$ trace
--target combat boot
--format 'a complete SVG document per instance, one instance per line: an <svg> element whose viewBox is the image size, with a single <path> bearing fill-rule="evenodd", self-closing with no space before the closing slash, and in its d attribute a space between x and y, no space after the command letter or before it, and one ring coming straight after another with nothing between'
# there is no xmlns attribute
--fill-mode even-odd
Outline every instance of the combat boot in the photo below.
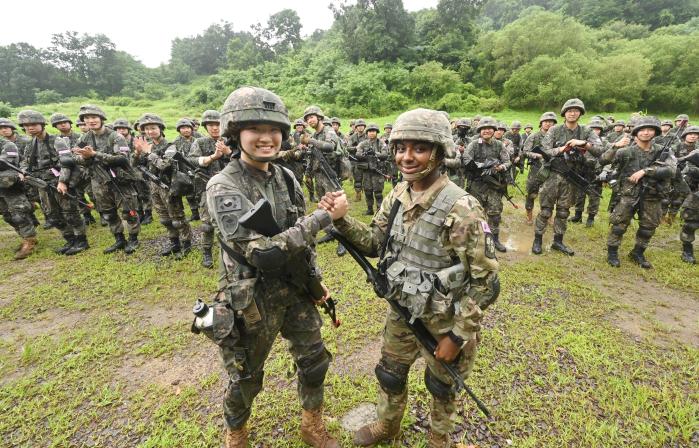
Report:
<svg viewBox="0 0 699 448"><path fill-rule="evenodd" d="M566 246L563 242L563 234L554 234L554 240L550 249L559 251L569 256L574 256L574 251Z"/></svg>
<svg viewBox="0 0 699 448"><path fill-rule="evenodd" d="M400 434L400 421L394 422L390 422L381 420L377 420L362 427L353 434L353 444L356 446L372 446L384 441L394 439Z"/></svg>
<svg viewBox="0 0 699 448"><path fill-rule="evenodd" d="M56 255L57 254L65 254L65 252L73 246L76 237L72 235L68 236L64 236L66 243L62 247L55 250Z"/></svg>
<svg viewBox="0 0 699 448"><path fill-rule="evenodd" d="M451 440L448 434L439 435L430 430L428 437L428 441L427 448L450 448L452 444L451 445Z"/></svg>
<svg viewBox="0 0 699 448"><path fill-rule="evenodd" d="M203 258L202 259L202 266L209 269L213 268L214 262L213 263L212 249L210 248L203 248L202 251Z"/></svg>
<svg viewBox="0 0 699 448"><path fill-rule="evenodd" d="M151 223L152 223L152 210L145 210L143 214L143 217L140 222L141 225L147 225Z"/></svg>
<svg viewBox="0 0 699 448"><path fill-rule="evenodd" d="M542 243L543 235L541 234L535 234L535 235L532 247L532 253L535 254L539 255L543 253L542 247Z"/></svg>
<svg viewBox="0 0 699 448"><path fill-rule="evenodd" d="M528 225L532 225L533 223L533 210L526 210L526 222Z"/></svg>
<svg viewBox="0 0 699 448"><path fill-rule="evenodd" d="M123 234L115 234L115 243L108 247L103 250L103 254L110 254L115 252L119 250L123 250L126 248L127 244L126 240Z"/></svg>
<svg viewBox="0 0 699 448"><path fill-rule="evenodd" d="M176 259L180 260L186 257L191 251L191 240L183 240L182 243L181 250L178 255L177 253Z"/></svg>
<svg viewBox="0 0 699 448"><path fill-rule="evenodd" d="M608 264L613 267L620 267L620 261L618 257L618 246L608 246L608 250L607 259Z"/></svg>
<svg viewBox="0 0 699 448"><path fill-rule="evenodd" d="M507 248L499 241L499 233L493 233L492 235L495 249L500 252L503 253L507 252Z"/></svg>
<svg viewBox="0 0 699 448"><path fill-rule="evenodd" d="M26 258L33 253L34 249L39 241L34 237L23 238L22 244L19 250L14 254L14 260L21 260Z"/></svg>
<svg viewBox="0 0 699 448"><path fill-rule="evenodd" d="M90 248L87 240L86 235L80 235L75 237L75 241L73 245L65 252L65 255L70 256L77 254L86 250Z"/></svg>
<svg viewBox="0 0 699 448"><path fill-rule="evenodd" d="M244 427L234 430L227 429L226 432L225 444L225 448L248 448L248 431L246 426L242 426Z"/></svg>
<svg viewBox="0 0 699 448"><path fill-rule="evenodd" d="M585 225L587 228L593 227L596 214L589 214L586 222Z"/></svg>
<svg viewBox="0 0 699 448"><path fill-rule="evenodd" d="M91 212L87 211L83 213L83 220L86 226L88 225L95 224L96 222L95 218L92 216Z"/></svg>
<svg viewBox="0 0 699 448"><path fill-rule="evenodd" d="M693 250L693 246L691 242L683 242L682 261L692 264L696 264L696 260L694 256Z"/></svg>
<svg viewBox="0 0 699 448"><path fill-rule="evenodd" d="M577 210L576 209L575 214L573 217L569 218L569 222L575 223L579 223L582 221L582 217L583 211L581 210Z"/></svg>
<svg viewBox="0 0 699 448"><path fill-rule="evenodd" d="M322 418L322 406L314 410L302 410L302 421L300 429L302 440L313 447L318 448L338 448L339 446L338 442L328 433Z"/></svg>
<svg viewBox="0 0 699 448"><path fill-rule="evenodd" d="M341 257L345 255L346 254L346 250L344 246L340 243L338 243L336 251L336 255L339 257Z"/></svg>
<svg viewBox="0 0 699 448"><path fill-rule="evenodd" d="M632 250L629 254L630 259L641 267L645 269L652 269L652 264L646 260L644 254L645 248L637 244Z"/></svg>
<svg viewBox="0 0 699 448"><path fill-rule="evenodd" d="M366 216L373 216L374 214L373 210L371 209L373 208L367 208L367 209L364 214Z"/></svg>
<svg viewBox="0 0 699 448"><path fill-rule="evenodd" d="M159 254L159 255L163 257L172 255L177 253L181 250L180 241L179 237L171 237L169 245L164 248Z"/></svg>
<svg viewBox="0 0 699 448"><path fill-rule="evenodd" d="M125 253L130 254L134 253L139 246L140 244L138 240L138 234L130 234L128 240L128 241L124 249Z"/></svg>

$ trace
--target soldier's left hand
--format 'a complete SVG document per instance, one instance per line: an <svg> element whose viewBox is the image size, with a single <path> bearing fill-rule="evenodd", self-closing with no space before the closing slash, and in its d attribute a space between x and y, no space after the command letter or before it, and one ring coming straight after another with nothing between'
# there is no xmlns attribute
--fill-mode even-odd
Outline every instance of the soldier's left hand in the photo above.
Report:
<svg viewBox="0 0 699 448"><path fill-rule="evenodd" d="M453 342L452 339L445 335L440 335L441 338L434 353L435 358L439 361L450 362L454 360L458 355L460 351L460 347Z"/></svg>
<svg viewBox="0 0 699 448"><path fill-rule="evenodd" d="M68 190L67 185L63 182L58 182L57 187L56 186L57 191L63 195L65 195Z"/></svg>
<svg viewBox="0 0 699 448"><path fill-rule="evenodd" d="M331 295L330 291L327 287L322 281L320 284L324 292L324 295L319 299L314 301L318 305L319 305L323 303L329 299Z"/></svg>
<svg viewBox="0 0 699 448"><path fill-rule="evenodd" d="M84 158L91 158L95 156L96 152L92 147L88 145L82 148L77 147L73 149L73 152L78 155L82 156Z"/></svg>
<svg viewBox="0 0 699 448"><path fill-rule="evenodd" d="M631 182L635 184L639 182L644 176L646 171L642 169L634 173L628 178Z"/></svg>
<svg viewBox="0 0 699 448"><path fill-rule="evenodd" d="M216 149L220 151L223 155L230 155L232 151L222 140L218 140L215 145Z"/></svg>
<svg viewBox="0 0 699 448"><path fill-rule="evenodd" d="M505 166L502 164L500 164L495 167L495 171L500 172L504 170L505 170Z"/></svg>

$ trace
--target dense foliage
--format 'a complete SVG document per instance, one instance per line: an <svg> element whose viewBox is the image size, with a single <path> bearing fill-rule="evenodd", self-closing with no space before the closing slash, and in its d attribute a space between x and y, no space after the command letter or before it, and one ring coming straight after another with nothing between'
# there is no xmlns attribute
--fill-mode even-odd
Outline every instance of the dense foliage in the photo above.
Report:
<svg viewBox="0 0 699 448"><path fill-rule="evenodd" d="M573 95L584 99L589 107L599 110L699 111L699 83L693 63L699 54L699 0L632 2L621 0L590 1L548 0L440 0L436 8L407 13L401 0L361 0L354 2L336 1L330 6L336 18L332 27L302 39L300 17L288 8L270 16L266 24L256 24L248 31L234 31L232 22L214 23L200 34L173 40L170 62L152 70L145 67L128 54L118 51L106 36L79 35L73 31L53 36L52 47L40 50L22 42L0 48L0 101L15 105L56 102L71 96L93 97L128 106L132 101L170 97L194 108L218 108L229 92L242 84L262 85L282 95L296 114L310 102L321 104L330 115L383 115L415 105L451 110L497 111L504 107L533 109L554 108Z"/></svg>

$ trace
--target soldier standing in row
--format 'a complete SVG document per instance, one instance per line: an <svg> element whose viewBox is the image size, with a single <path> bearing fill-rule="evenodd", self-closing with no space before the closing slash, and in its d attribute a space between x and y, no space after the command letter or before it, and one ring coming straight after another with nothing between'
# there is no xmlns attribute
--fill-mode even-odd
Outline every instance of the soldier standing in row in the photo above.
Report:
<svg viewBox="0 0 699 448"><path fill-rule="evenodd" d="M151 204L149 182L145 180L141 171L134 169L134 174L137 180L133 181L133 186L136 192L138 203L138 209L139 221L141 225L146 225L152 223L152 208ZM138 162L133 158L134 150L134 139L131 126L126 118L118 118L113 123L113 129L124 138L130 151L130 162L134 168Z"/></svg>
<svg viewBox="0 0 699 448"><path fill-rule="evenodd" d="M105 127L106 115L102 109L93 105L82 105L79 112L79 118L87 124L88 131L81 136L73 151L77 156L77 162L88 170L93 193L95 196L97 209L107 222L115 240L114 244L104 249L103 253L107 254L122 250L129 254L134 252L139 245L138 236L140 229L140 222L138 214L138 198L133 184L138 178L130 163L130 149L124 137L115 131ZM125 221L129 236L128 242L124 235L124 225Z"/></svg>
<svg viewBox="0 0 699 448"><path fill-rule="evenodd" d="M408 398L408 371L420 355L425 361L425 384L432 397L428 446L434 448L450 447L457 405L453 381L438 361L453 362L462 378L467 378L473 367L480 338L480 324L484 309L497 298L499 290L497 274L498 264L483 211L477 200L451 182L440 170L441 163L454 149L449 122L440 112L416 108L397 117L390 141L391 150L406 181L394 188L369 226L347 215L348 203L344 193L337 192L326 195L318 205L342 217L333 221L334 226L368 256L380 256L379 262L389 274L389 300L395 300L409 309L412 317L421 319L427 329L438 341L435 353L429 353L420 345L404 321L392 310L388 312L383 337L382 356L375 370L379 385L378 420L359 429L354 435L354 445L371 446L398 437ZM446 271L457 271L465 273L447 284L433 281Z"/></svg>
<svg viewBox="0 0 699 448"><path fill-rule="evenodd" d="M582 169L580 173L585 180L590 183L590 187L586 190L576 189L575 208L575 215L569 219L569 222L578 223L582 222L582 218L585 207L586 198L588 203L587 209L588 215L586 222L586 227L593 227L595 217L598 212L602 194L602 183L597 180L598 174L602 171L598 162L598 158L586 153L583 160ZM601 133L605 126L604 123L594 118L587 126L600 137L603 148L607 147L608 143L605 138L601 137Z"/></svg>
<svg viewBox="0 0 699 448"><path fill-rule="evenodd" d="M22 239L22 243L15 253L14 260L24 259L31 255L38 243L36 236L36 225L33 218L33 206L28 199L18 173L5 166L2 162L8 162L15 166L20 166L20 154L16 145L8 140L0 139L0 213L5 221L12 227Z"/></svg>
<svg viewBox="0 0 699 448"><path fill-rule="evenodd" d="M479 137L470 142L463 154L463 162L466 169L468 186L466 190L478 200L486 213L488 225L492 236L495 249L500 252L507 252L506 248L499 240L499 229L503 207L502 197L503 193L503 188L507 189L507 183L502 180L502 175L496 175L490 176L500 182L500 186L496 186L489 182L478 171L471 168L472 164L481 164L493 161L498 162L491 168L498 174L504 174L511 167L510 156L502 142L494 138L497 124L491 117L483 117L478 126Z"/></svg>
<svg viewBox="0 0 699 448"><path fill-rule="evenodd" d="M674 136L670 131L673 129L673 124L671 120L663 120L661 123L661 134L655 137L654 143L662 146Z"/></svg>
<svg viewBox="0 0 699 448"><path fill-rule="evenodd" d="M41 113L31 110L24 110L18 113L18 123L31 138L20 166L31 175L57 187L38 190L48 221L61 232L66 242L64 246L57 250L58 254L73 255L89 248L85 231L85 225L80 213L77 200L64 194L74 190L79 181L80 174L67 142L53 135L46 134L46 119ZM24 180L21 174L20 179Z"/></svg>
<svg viewBox="0 0 699 448"><path fill-rule="evenodd" d="M288 135L290 127L287 110L279 97L270 91L254 87L243 87L231 93L223 105L221 121L224 135L239 142L240 155L207 183L207 204L221 244L219 303L213 331L229 380L224 399L224 412L227 448L241 448L249 446L247 424L255 396L262 390L265 362L279 333L287 342L298 373L298 393L302 408L301 437L304 442L318 448L332 448L340 446L326 430L322 416L325 377L331 358L321 339L321 318L312 300L295 282L300 275L296 270L310 264L315 269L314 239L320 230L329 226L338 216L320 209L305 217L305 205L301 188L291 172L272 163ZM239 220L260 198L270 202L274 218L282 232L272 237L266 237L239 224ZM317 129L313 120L309 119L309 124Z"/></svg>
<svg viewBox="0 0 699 448"><path fill-rule="evenodd" d="M6 118L0 118L0 140L4 139L13 143L14 143L18 150L19 156L19 160L23 160L27 147L31 141L31 139L25 135L19 135L16 125L10 120ZM32 205L32 221L36 227L40 224L35 215L34 208L34 204L40 203L39 193L37 188L27 184L24 184L24 189L26 197Z"/></svg>
<svg viewBox="0 0 699 448"><path fill-rule="evenodd" d="M599 157L603 149L599 137L590 129L578 123L579 119L585 112L585 106L581 100L576 98L566 101L561 110L561 116L565 119L564 123L556 125L549 130L543 140L543 150L551 159L549 163L550 171L548 177L543 182L539 196L540 204L540 211L536 219L534 240L532 250L533 254L541 254L543 236L555 206L556 212L554 219L554 239L551 248L570 256L574 255L574 251L565 245L563 241L571 208L574 204L576 191L575 185L565 177L564 173L572 170L579 173L584 162L584 153L590 151L593 156Z"/></svg>
<svg viewBox="0 0 699 448"><path fill-rule="evenodd" d="M685 164L686 163L682 162L678 164L678 168L672 181L672 190L670 194L667 212L665 219L668 225L672 225L684 200L690 193L690 189L682 174ZM697 147L697 141L699 138L699 127L695 126L686 126L681 135L678 135L678 140L672 148L676 158L683 158L691 152Z"/></svg>
<svg viewBox="0 0 699 448"><path fill-rule="evenodd" d="M366 130L366 122L362 119L358 119L354 121L354 131L350 137L348 143L348 151L350 155L356 158L357 146L366 139L365 128ZM363 179L363 175L367 168L365 163L357 161L353 163L353 173L355 196L355 201L357 202L361 201Z"/></svg>
<svg viewBox="0 0 699 448"><path fill-rule="evenodd" d="M160 252L161 256L176 255L180 257L186 256L191 250L192 231L188 221L186 220L182 198L192 190L191 182L187 188L188 178L186 174L178 172L177 164L174 158L177 150L164 136L165 124L159 116L147 112L138 119L140 130L145 133L145 137L139 137L135 139L135 158L145 160L149 171L161 179L164 184L169 185L168 189L163 188L154 182L150 183L153 206L158 214L162 225L168 230L169 244Z"/></svg>
<svg viewBox="0 0 699 448"><path fill-rule="evenodd" d="M461 188L464 188L465 176L463 161L462 157L465 149L471 141L469 134L471 124L470 120L464 118L455 120L455 132L453 135L455 146L455 158L445 158L444 163L451 181Z"/></svg>
<svg viewBox="0 0 699 448"><path fill-rule="evenodd" d="M194 182L194 190L202 192L201 201L199 205L199 210L202 222L200 228L202 232L202 240L201 244L203 257L202 264L205 268L213 268L212 246L213 247L214 230L205 197L206 183L226 166L231 159L232 151L223 141L221 137L220 122L221 114L215 110L208 110L203 113L201 123L206 130L208 137L201 137L195 140L191 147L188 158L193 165L201 167L195 171Z"/></svg>
<svg viewBox="0 0 699 448"><path fill-rule="evenodd" d="M685 262L692 264L696 264L693 248L693 243L695 239L695 234L699 226L699 149L695 149L692 153L684 157L682 161L686 164L683 171L686 180L691 192L686 198L682 206L681 217L684 221L679 238L682 242L682 254L681 259ZM695 126L692 127L699 137L699 127Z"/></svg>
<svg viewBox="0 0 699 448"><path fill-rule="evenodd" d="M613 148L605 152L601 159L602 163L616 163L618 167L619 200L609 217L610 229L607 242L608 253L607 260L612 267L619 267L618 249L622 239L632 219L637 215L639 220L639 227L636 233L636 243L629 256L633 261L646 270L653 267L645 258L644 253L662 217L662 202L666 197L677 166L677 162L672 152L652 143L653 138L660 133L660 122L654 117L642 117L636 123L631 133L635 141L629 146L621 149Z"/></svg>
<svg viewBox="0 0 699 448"><path fill-rule="evenodd" d="M380 209L383 198L383 187L385 179L382 169L385 161L389 158L388 149L378 137L379 127L375 124L369 124L366 128L367 138L357 146L356 157L359 163L366 164L367 167L362 174L362 190L364 191L367 205L367 209L365 214L370 216L374 214L373 204L375 200L377 212Z"/></svg>
<svg viewBox="0 0 699 448"><path fill-rule="evenodd" d="M191 147L195 140L194 134L194 126L190 118L182 118L176 122L176 128L178 135L173 141L178 153L185 157L189 156ZM191 211L190 222L200 220L199 208L202 196L204 193L205 182L197 182L194 176L192 172L190 177L194 186L193 192L186 197Z"/></svg>
<svg viewBox="0 0 699 448"><path fill-rule="evenodd" d="M312 148L316 148L321 152L332 171L330 175L334 175L339 179L338 173L334 171L336 164L336 158L341 156L341 150L339 140L332 128L324 125L323 122L324 115L321 109L317 106L309 106L304 112L304 120L307 124L314 131L311 136L306 135L302 141L303 144ZM319 198L327 191L333 191L332 184L321 171L319 161L313 160L312 165L312 172L315 179L316 192Z"/></svg>
<svg viewBox="0 0 699 448"><path fill-rule="evenodd" d="M557 123L557 115L553 112L546 112L541 115L539 123L539 131L526 139L522 151L522 156L526 158L529 162L529 170L526 185L526 190L527 196L525 200L525 205L527 224L533 225L533 211L535 199L537 198L542 182L538 177L538 173L542 165L542 154L532 151L535 148L542 148L544 138L549 129Z"/></svg>

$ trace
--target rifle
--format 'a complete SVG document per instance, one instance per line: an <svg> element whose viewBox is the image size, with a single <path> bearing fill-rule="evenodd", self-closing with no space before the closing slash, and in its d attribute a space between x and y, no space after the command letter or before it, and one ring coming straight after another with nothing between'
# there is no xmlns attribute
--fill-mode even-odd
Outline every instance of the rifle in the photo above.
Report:
<svg viewBox="0 0 699 448"><path fill-rule="evenodd" d="M198 175L202 177L206 181L210 180L211 176L203 172L201 167L196 166L189 161L183 154L179 152L174 152L173 159L179 163L181 163L191 171L188 174L192 177Z"/></svg>
<svg viewBox="0 0 699 448"><path fill-rule="evenodd" d="M3 166L24 176L25 180L28 184L37 188L46 189L51 189L67 197L76 201L80 205L89 209L93 209L95 205L85 202L76 196L68 192L62 193L58 190L56 186L41 179L33 176L10 162L0 158L0 167Z"/></svg>
<svg viewBox="0 0 699 448"><path fill-rule="evenodd" d="M503 196L515 209L519 209L518 205L514 203L513 196L509 194L507 187L508 183L514 185L519 189L522 194L526 196L514 181L514 179L510 180L505 176L505 184L496 178L501 177L501 173L495 170L496 166L500 165L500 161L493 159L489 159L482 163L471 160L465 165L466 171L476 171L477 176L487 183L495 187Z"/></svg>
<svg viewBox="0 0 699 448"><path fill-rule="evenodd" d="M530 151L542 155L545 163L548 163L552 170L562 175L562 176L576 187L594 196L601 198L603 196L593 188L595 182L589 182L583 177L568 166L565 162L556 164L555 166L551 163L554 158L546 153L539 145ZM563 153L567 161L567 155L572 152L577 152L581 154L585 154L585 149L573 147L567 144L565 145Z"/></svg>
<svg viewBox="0 0 699 448"><path fill-rule="evenodd" d="M314 147L310 147L311 154L318 160L320 169L323 174L328 180L332 185L335 191L343 191L342 186L336 174L322 153L318 148Z"/></svg>
<svg viewBox="0 0 699 448"><path fill-rule="evenodd" d="M433 354L437 348L438 342L420 319L413 319L408 309L397 302L386 298L389 291L387 279L384 270L375 268L359 251L354 245L334 228L327 230L330 235L345 247L352 257L366 273L367 282L371 283L377 296L388 301L393 311L397 313L414 335L420 344L428 353ZM438 361L454 382L456 391L465 390L478 407L488 418L491 414L485 405L463 381L456 366L452 363L448 363L444 361Z"/></svg>
<svg viewBox="0 0 699 448"><path fill-rule="evenodd" d="M378 174L382 175L385 179L389 180L393 178L393 176L382 171L377 167L375 166L372 167L370 163L368 169L377 173ZM357 162L363 162L359 160L354 156L349 154L348 158L350 161Z"/></svg>
<svg viewBox="0 0 699 448"><path fill-rule="evenodd" d="M150 171L144 166L138 165L137 168L146 178L154 183L161 188L165 190L169 190L169 186L166 184L158 177Z"/></svg>
<svg viewBox="0 0 699 448"><path fill-rule="evenodd" d="M264 236L269 237L279 234L281 230L274 218L269 200L262 198L253 207L239 219L239 224L246 228L254 231ZM304 282L303 287L313 300L315 302L323 297L325 293L314 267L307 263L308 275ZM329 316L335 329L341 324L336 315L336 303L331 297L321 303L322 311Z"/></svg>

